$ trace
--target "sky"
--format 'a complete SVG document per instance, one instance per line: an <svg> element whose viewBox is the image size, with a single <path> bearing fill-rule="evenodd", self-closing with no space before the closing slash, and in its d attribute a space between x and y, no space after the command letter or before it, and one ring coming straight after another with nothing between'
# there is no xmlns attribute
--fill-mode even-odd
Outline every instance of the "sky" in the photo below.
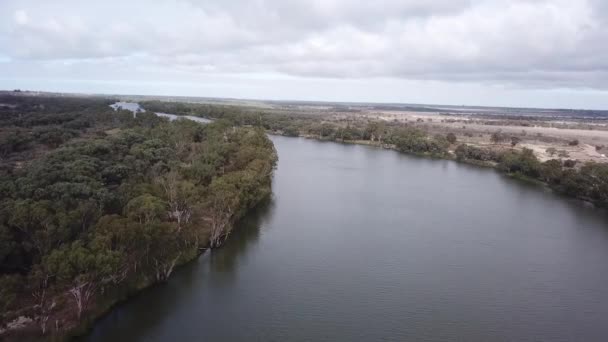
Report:
<svg viewBox="0 0 608 342"><path fill-rule="evenodd" d="M136 0L83 1L79 0L0 0L0 89L20 89L88 93L172 95L258 99L414 103L565 108L608 109L608 0L389 0L362 1L346 0L204 0L200 1Z"/></svg>

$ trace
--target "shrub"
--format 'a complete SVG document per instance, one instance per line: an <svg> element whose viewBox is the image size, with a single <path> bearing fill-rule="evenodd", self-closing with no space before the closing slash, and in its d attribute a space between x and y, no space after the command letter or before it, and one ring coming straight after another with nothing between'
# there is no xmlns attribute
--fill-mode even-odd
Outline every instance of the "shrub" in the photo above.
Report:
<svg viewBox="0 0 608 342"><path fill-rule="evenodd" d="M567 144L570 146L578 146L579 144L579 140L577 139L575 139L571 141Z"/></svg>
<svg viewBox="0 0 608 342"><path fill-rule="evenodd" d="M447 141L451 144L452 144L456 143L457 139L456 135L455 134L450 132L446 136Z"/></svg>

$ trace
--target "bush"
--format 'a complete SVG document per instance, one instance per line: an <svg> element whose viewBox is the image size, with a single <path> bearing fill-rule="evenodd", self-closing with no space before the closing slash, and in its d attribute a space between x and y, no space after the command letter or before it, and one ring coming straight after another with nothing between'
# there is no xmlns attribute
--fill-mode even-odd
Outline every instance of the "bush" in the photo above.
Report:
<svg viewBox="0 0 608 342"><path fill-rule="evenodd" d="M428 137L425 132L417 129L404 129L399 131L392 137L392 141L396 146L398 150L402 152L428 154L440 156L446 154L449 143L443 136L438 136L431 138Z"/></svg>
<svg viewBox="0 0 608 342"><path fill-rule="evenodd" d="M451 144L453 144L457 142L457 138L455 134L450 132L446 136L447 141Z"/></svg>
<svg viewBox="0 0 608 342"><path fill-rule="evenodd" d="M562 164L560 160L555 159L551 159L541 164L540 172L541 180L551 184L559 183L562 177Z"/></svg>
<svg viewBox="0 0 608 342"><path fill-rule="evenodd" d="M457 159L461 161L471 160L487 162L488 161L493 161L497 162L500 158L499 154L492 150L480 148L464 144L460 144L456 149L455 152Z"/></svg>
<svg viewBox="0 0 608 342"><path fill-rule="evenodd" d="M575 139L571 141L567 144L570 146L578 146L579 144L579 140L577 139Z"/></svg>
<svg viewBox="0 0 608 342"><path fill-rule="evenodd" d="M298 137L299 135L299 131L297 127L293 126L289 126L283 130L283 135L293 137Z"/></svg>
<svg viewBox="0 0 608 342"><path fill-rule="evenodd" d="M501 132L496 132L491 134L490 140L494 143L498 143L502 142L507 139L506 138Z"/></svg>
<svg viewBox="0 0 608 342"><path fill-rule="evenodd" d="M511 146L514 147L521 141L520 138L516 137L511 137Z"/></svg>
<svg viewBox="0 0 608 342"><path fill-rule="evenodd" d="M504 153L498 166L500 170L509 173L521 174L529 177L538 178L540 174L540 163L531 149L524 148L521 152L511 151Z"/></svg>

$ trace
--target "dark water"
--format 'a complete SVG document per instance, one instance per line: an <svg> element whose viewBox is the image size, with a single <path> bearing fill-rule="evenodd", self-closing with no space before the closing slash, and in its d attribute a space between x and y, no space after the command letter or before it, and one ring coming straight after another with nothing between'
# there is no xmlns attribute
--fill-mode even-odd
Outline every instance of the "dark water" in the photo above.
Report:
<svg viewBox="0 0 608 342"><path fill-rule="evenodd" d="M280 160L274 181L274 199L246 219L224 247L179 270L169 283L144 292L100 321L88 339L94 341L608 341L608 215L577 202L561 198L537 187L503 177L491 170L481 169L448 161L422 159L378 149L273 136Z"/></svg>

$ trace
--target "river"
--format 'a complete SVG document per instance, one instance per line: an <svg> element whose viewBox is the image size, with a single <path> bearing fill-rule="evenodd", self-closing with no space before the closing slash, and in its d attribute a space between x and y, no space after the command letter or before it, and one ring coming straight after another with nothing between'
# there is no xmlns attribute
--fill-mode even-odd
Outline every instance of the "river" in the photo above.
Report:
<svg viewBox="0 0 608 342"><path fill-rule="evenodd" d="M425 159L370 147L274 136L273 141L280 157L273 183L274 198L244 219L226 245L179 269L168 283L148 289L111 312L97 323L87 340L92 341L542 341L605 341L608 336L608 214L575 200L564 199L542 188L505 177L494 171L444 160Z"/></svg>

